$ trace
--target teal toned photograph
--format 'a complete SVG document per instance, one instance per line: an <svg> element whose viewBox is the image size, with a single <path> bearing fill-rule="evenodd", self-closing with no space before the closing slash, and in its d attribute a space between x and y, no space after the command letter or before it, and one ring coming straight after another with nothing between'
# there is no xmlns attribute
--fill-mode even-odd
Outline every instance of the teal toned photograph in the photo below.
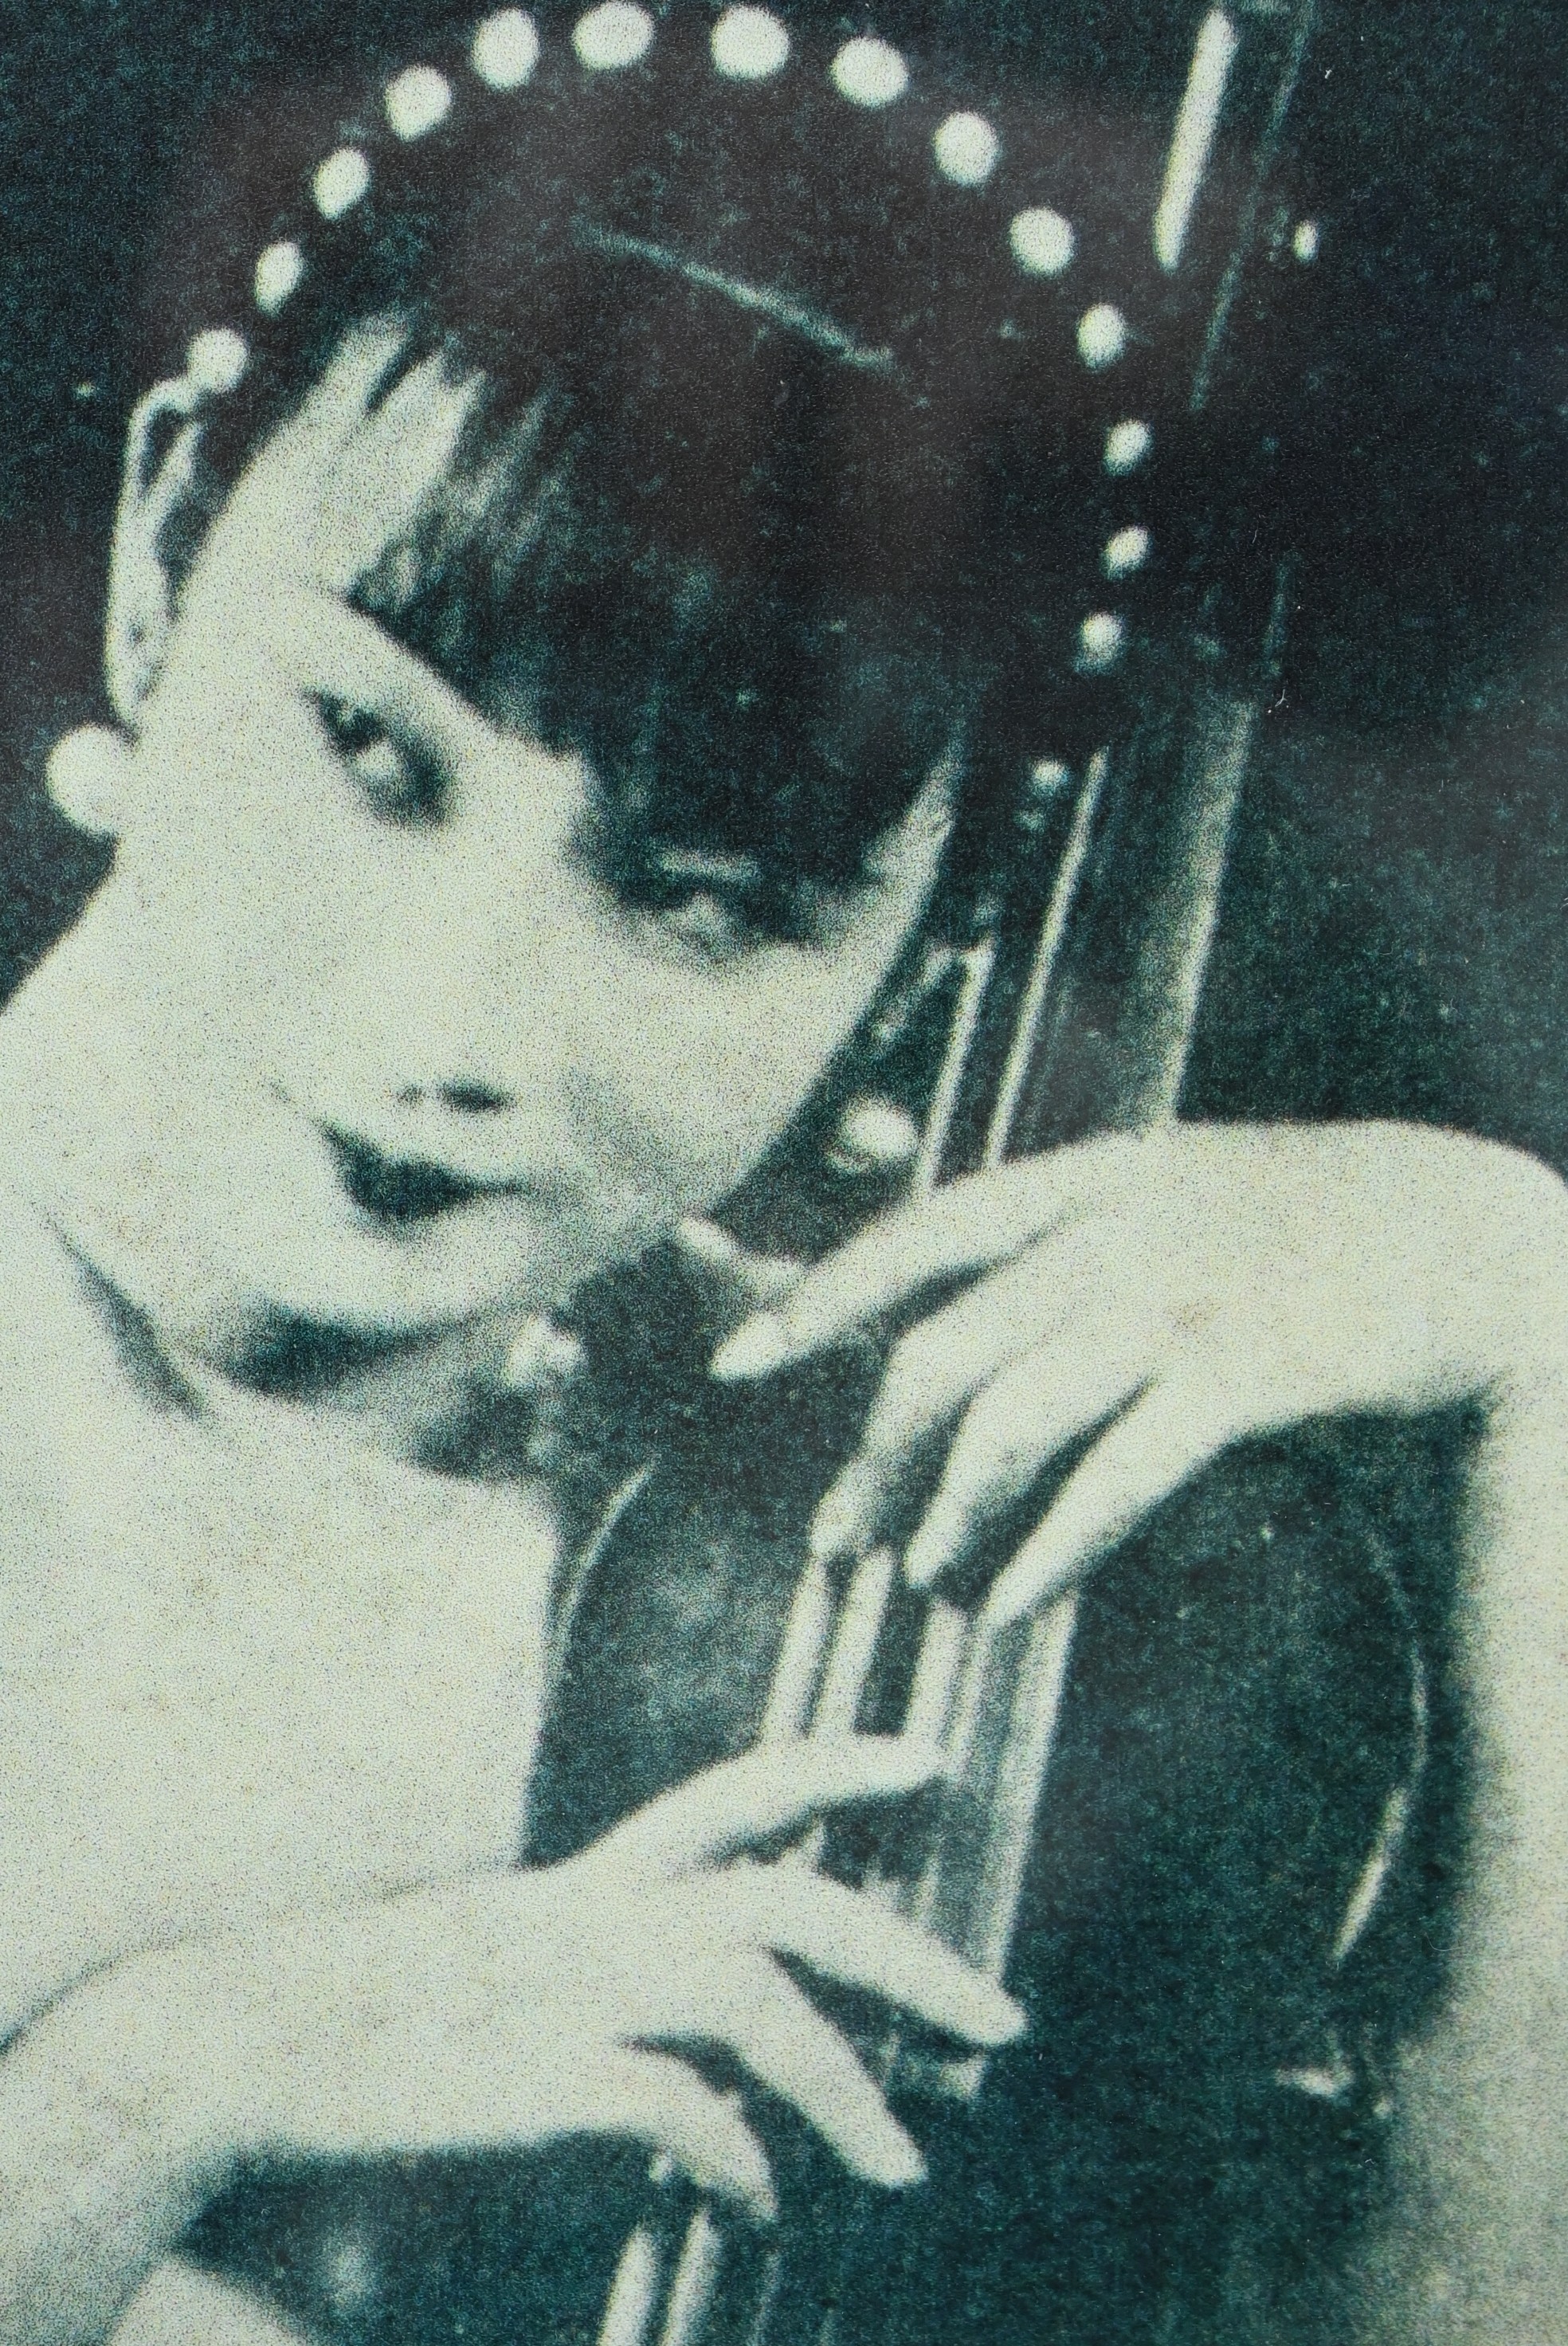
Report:
<svg viewBox="0 0 1568 2346"><path fill-rule="evenodd" d="M1544 0L608 0L463 10L425 0L10 0L0 68L0 2346L1568 2346L1568 15Z"/></svg>

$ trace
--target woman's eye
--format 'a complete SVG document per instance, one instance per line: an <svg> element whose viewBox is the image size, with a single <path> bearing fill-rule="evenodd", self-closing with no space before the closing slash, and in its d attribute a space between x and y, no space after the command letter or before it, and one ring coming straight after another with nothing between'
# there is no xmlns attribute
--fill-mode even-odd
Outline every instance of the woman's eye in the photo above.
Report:
<svg viewBox="0 0 1568 2346"><path fill-rule="evenodd" d="M808 942L815 932L800 892L769 878L754 854L651 842L599 808L590 808L577 828L573 852L584 869L628 913L660 936L715 964L730 962L770 945Z"/></svg>
<svg viewBox="0 0 1568 2346"><path fill-rule="evenodd" d="M447 811L449 779L436 760L421 753L417 748L394 737L374 713L356 703L321 693L312 697L328 736L373 814L382 821L404 824L438 823Z"/></svg>
<svg viewBox="0 0 1568 2346"><path fill-rule="evenodd" d="M692 888L681 896L672 895L656 908L661 926L712 960L729 959L762 941L766 933L757 920L753 909L708 888Z"/></svg>
<svg viewBox="0 0 1568 2346"><path fill-rule="evenodd" d="M780 942L789 932L752 857L708 852L672 849L654 852L621 875L618 892L646 916L654 919L662 933L711 962L728 962L766 944Z"/></svg>

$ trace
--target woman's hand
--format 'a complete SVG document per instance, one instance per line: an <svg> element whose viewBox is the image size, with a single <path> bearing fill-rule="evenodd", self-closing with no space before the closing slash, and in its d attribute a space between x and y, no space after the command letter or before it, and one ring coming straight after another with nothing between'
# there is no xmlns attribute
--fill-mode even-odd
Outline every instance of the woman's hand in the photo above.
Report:
<svg viewBox="0 0 1568 2346"><path fill-rule="evenodd" d="M993 1619L1011 1618L1062 1590L1205 1464L1236 1440L1329 1413L1416 1412L1502 1392L1561 1361L1568 1330L1568 1190L1535 1160L1459 1135L1387 1123L1317 1126L1173 1126L1152 1136L1094 1141L960 1181L881 1219L799 1280L788 1298L743 1323L714 1358L720 1378L752 1377L901 1324L858 1451L818 1510L812 1542L820 1556L864 1551L899 1520L911 1479L946 1452L935 1494L905 1554L909 1577L923 1586L952 1573L1067 1449L1087 1444L988 1599Z"/></svg>
<svg viewBox="0 0 1568 2346"><path fill-rule="evenodd" d="M746 1852L840 1804L906 1794L932 1776L935 1754L901 1740L854 1738L775 1745L710 1770L647 1806L576 1859L545 1870L503 1872L392 1898L334 1918L305 1917L247 1950L253 2086L245 2132L254 2149L331 2157L544 2142L578 2133L627 2136L670 2153L697 2182L770 2216L774 2203L767 2157L733 2096L717 2091L680 2053L697 2048L725 2054L809 2119L856 2173L890 2187L919 2179L921 2159L846 2039L792 1980L780 1957L881 1998L973 2045L996 2045L1018 2033L1023 2016L1009 1997L899 1914L789 1859L761 1862Z"/></svg>

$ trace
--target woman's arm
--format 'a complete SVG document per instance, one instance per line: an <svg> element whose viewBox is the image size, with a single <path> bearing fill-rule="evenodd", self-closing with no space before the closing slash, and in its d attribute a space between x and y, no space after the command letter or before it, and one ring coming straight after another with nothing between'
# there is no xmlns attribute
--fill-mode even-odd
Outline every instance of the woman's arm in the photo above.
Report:
<svg viewBox="0 0 1568 2346"><path fill-rule="evenodd" d="M1455 1629L1474 1753L1471 1831L1445 2004L1420 2040L1405 2049L1397 2083L1392 2197L1358 2259L1359 2339L1374 2346L1568 2346L1568 1366L1562 1358L1568 1295L1560 1270L1548 1264L1546 1342L1492 1393L1464 1511L1464 1577Z"/></svg>
<svg viewBox="0 0 1568 2346"><path fill-rule="evenodd" d="M880 1902L794 1864L754 1862L748 1851L844 1803L902 1796L931 1780L936 1753L897 1739L854 1737L790 1743L708 1770L637 1812L578 1857L549 1869L504 1871L281 1920L249 1936L188 1943L129 1958L69 1991L25 2028L0 2062L0 2346L100 2346L191 2220L247 2156L326 2159L544 2144L573 2135L622 2136L670 2154L699 2185L770 2221L775 2203L767 2152L736 2103L680 2056L681 2046L718 2047L815 2128L859 2177L891 2188L922 2175L920 2155L848 2040L794 1981L790 1963L911 2012L967 2044L995 2046L1016 2035L1023 2016L1000 1989Z"/></svg>
<svg viewBox="0 0 1568 2346"><path fill-rule="evenodd" d="M238 2289L183 2261L170 2260L157 2268L113 2331L113 2346L311 2346L308 2333L287 2322L251 2291Z"/></svg>
<svg viewBox="0 0 1568 2346"><path fill-rule="evenodd" d="M1063 1591L1228 1443L1335 1412L1413 1413L1470 1402L1483 1423L1463 1516L1463 1583L1454 1634L1476 1754L1474 1820L1446 1999L1438 2019L1405 2054L1394 2127L1394 2197L1359 2259L1357 2323L1369 2346L1568 2346L1568 1188L1533 1159L1461 1136L1404 1126L1179 1127L1146 1139L1098 1142L953 1187L866 1231L720 1350L719 1374L755 1375L830 1344L901 1326L859 1451L821 1506L815 1544L827 1555L908 1529L907 1494L936 1453L946 1460L905 1554L911 1577L936 1581L958 1568L999 1515L1017 1507L1064 1449L1075 1460L989 1602L1004 1617Z"/></svg>
<svg viewBox="0 0 1568 2346"><path fill-rule="evenodd" d="M91 2346L107 2338L149 2271L168 2254L200 2208L222 2188L244 2136L239 2086L238 1974L225 1973L217 1951L187 1945L124 1961L66 1994L22 2032L0 2061L0 2340L4 2346Z"/></svg>

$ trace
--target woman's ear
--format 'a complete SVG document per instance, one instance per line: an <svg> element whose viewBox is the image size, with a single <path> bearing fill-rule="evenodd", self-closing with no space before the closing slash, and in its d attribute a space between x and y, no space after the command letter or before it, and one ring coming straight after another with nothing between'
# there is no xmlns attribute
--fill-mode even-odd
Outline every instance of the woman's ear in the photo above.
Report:
<svg viewBox="0 0 1568 2346"><path fill-rule="evenodd" d="M168 382L149 393L133 412L111 550L103 668L109 698L122 724L132 730L166 653L173 616L173 586L163 545L168 521L188 487L199 426L179 397L183 382Z"/></svg>
<svg viewBox="0 0 1568 2346"><path fill-rule="evenodd" d="M140 400L132 413L110 561L104 661L107 692L120 722L134 733L147 696L164 658L173 621L175 594L166 550L168 524L189 496L200 428L199 410L211 396L235 389L248 363L245 346L239 335L219 329L199 335L190 345L185 374L160 382Z"/></svg>

